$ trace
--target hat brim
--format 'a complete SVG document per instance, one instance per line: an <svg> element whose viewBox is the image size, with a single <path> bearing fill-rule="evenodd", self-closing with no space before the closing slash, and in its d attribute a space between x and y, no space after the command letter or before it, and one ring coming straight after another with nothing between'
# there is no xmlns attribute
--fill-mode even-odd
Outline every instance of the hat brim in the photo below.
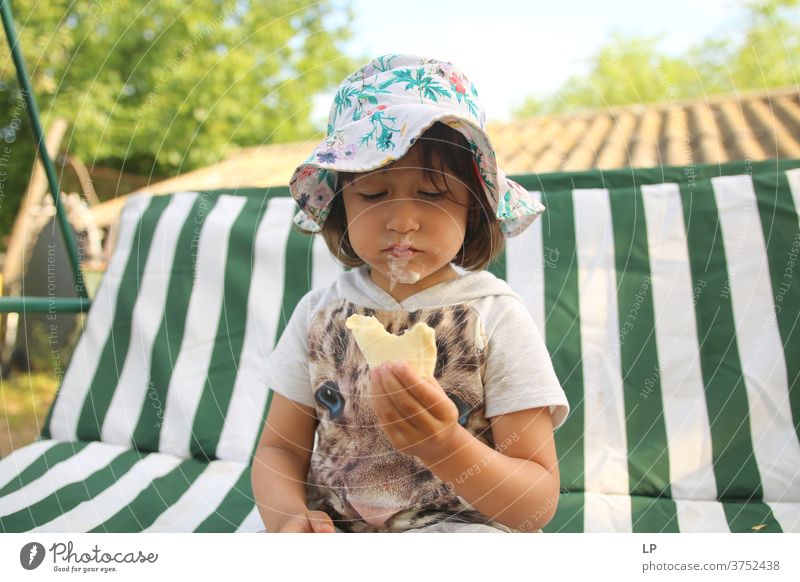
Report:
<svg viewBox="0 0 800 582"><path fill-rule="evenodd" d="M399 104L386 108L378 108L360 119L341 125L315 148L305 162L297 167L290 181L290 190L300 209L294 219L295 224L308 231L318 232L327 216L330 204L335 194L337 172L361 173L375 170L402 158L421 135L437 121L444 123L461 133L468 141L480 175L485 194L506 236L516 236L544 211L545 207L520 185L506 178L504 173L497 168L495 154L488 135L468 118L453 114L452 108L438 110L429 105Z"/></svg>

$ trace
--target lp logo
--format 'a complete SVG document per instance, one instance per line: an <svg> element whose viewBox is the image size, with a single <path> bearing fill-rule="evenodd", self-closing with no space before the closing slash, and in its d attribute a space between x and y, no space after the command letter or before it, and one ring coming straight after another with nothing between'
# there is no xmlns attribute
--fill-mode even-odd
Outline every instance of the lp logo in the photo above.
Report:
<svg viewBox="0 0 800 582"><path fill-rule="evenodd" d="M20 552L20 562L23 568L27 570L33 570L40 566L45 557L45 547L41 544L36 542L32 542L24 545Z"/></svg>

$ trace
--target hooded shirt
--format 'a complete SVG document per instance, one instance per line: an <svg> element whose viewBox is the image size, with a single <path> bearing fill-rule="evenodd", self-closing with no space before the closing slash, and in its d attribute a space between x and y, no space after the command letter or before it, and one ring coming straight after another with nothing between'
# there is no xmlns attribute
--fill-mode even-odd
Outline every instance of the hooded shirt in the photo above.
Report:
<svg viewBox="0 0 800 582"><path fill-rule="evenodd" d="M343 531L402 531L442 521L485 523L506 531L512 530L478 513L456 493L457 484L443 483L417 457L398 452L392 445L369 406L369 368L345 322L354 313L376 317L390 333L399 335L422 320L436 331L437 357L434 377L459 410L459 423L485 445L500 451L511 443L494 443L489 418L522 410L548 406L555 430L563 424L570 407L554 371L544 341L524 303L506 282L487 271L470 272L453 266L460 277L427 288L399 302L371 280L367 265L340 274L334 283L307 293L296 307L268 362L267 375L270 387L287 398L315 409L318 422L306 487L308 508L326 511Z"/></svg>

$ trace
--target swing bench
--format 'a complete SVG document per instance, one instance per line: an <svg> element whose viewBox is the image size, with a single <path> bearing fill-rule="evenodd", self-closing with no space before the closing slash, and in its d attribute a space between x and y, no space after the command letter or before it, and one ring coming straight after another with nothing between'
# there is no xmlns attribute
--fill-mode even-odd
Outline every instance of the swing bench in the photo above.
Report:
<svg viewBox="0 0 800 582"><path fill-rule="evenodd" d="M800 159L512 176L541 199L548 211L521 236L512 239L490 268L522 297L541 331L573 411L555 435L562 485L557 513L544 532L800 532L800 330L800 285L792 281L800 252ZM39 439L0 460L0 532L255 532L264 528L252 497L249 466L272 399L264 364L303 294L334 281L342 270L319 236L306 237L291 228L296 205L285 187L130 195L119 218L115 248L94 299L86 298L75 247L58 196L59 189L43 141L32 93L27 85L28 108L82 298L56 302L60 312L89 312ZM45 313L51 300L31 298L0 298L0 312ZM28 79L7 24L6 28L23 88Z"/></svg>

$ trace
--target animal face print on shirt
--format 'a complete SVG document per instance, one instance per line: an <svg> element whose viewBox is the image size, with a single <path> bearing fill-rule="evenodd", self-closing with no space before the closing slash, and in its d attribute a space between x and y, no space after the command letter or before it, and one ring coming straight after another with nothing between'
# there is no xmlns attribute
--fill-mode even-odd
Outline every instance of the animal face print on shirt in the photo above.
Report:
<svg viewBox="0 0 800 582"><path fill-rule="evenodd" d="M407 312L364 308L342 299L318 311L310 323L308 340L309 370L319 423L317 429L318 444L311 457L307 488L308 506L328 513L340 529L352 532L396 532L441 522L484 523L505 531L513 531L473 509L424 465L418 457L405 454L395 449L381 428L367 400L370 380L368 365L344 321L354 313L376 317L390 333L399 335L420 321L426 322L436 332L437 358L434 377L457 406L460 414L459 423L484 444L494 448L489 420L484 417L484 394L482 380L486 359L486 339L476 312L466 303Z"/></svg>

